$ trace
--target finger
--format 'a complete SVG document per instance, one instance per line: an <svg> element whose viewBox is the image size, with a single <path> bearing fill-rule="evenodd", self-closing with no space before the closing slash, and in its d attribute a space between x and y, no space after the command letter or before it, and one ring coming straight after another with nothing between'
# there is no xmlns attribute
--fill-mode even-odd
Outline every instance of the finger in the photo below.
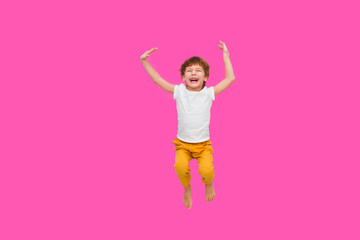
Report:
<svg viewBox="0 0 360 240"><path fill-rule="evenodd" d="M158 49L152 49L148 51L147 54L150 54L156 51Z"/></svg>

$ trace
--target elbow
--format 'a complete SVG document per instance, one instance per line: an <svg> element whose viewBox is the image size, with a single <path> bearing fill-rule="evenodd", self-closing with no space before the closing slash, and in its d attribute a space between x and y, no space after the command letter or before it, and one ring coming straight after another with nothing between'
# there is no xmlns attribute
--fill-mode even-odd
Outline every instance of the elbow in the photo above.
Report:
<svg viewBox="0 0 360 240"><path fill-rule="evenodd" d="M232 82L231 83L235 81L235 76L231 77L227 77L226 79L228 82Z"/></svg>

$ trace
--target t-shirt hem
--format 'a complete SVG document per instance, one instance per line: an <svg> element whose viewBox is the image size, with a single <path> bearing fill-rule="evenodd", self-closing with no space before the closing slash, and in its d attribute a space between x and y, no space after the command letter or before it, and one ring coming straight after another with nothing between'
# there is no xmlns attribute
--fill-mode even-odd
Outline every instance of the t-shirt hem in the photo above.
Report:
<svg viewBox="0 0 360 240"><path fill-rule="evenodd" d="M204 142L210 140L210 138L206 138L203 140L204 139L193 141L195 140L189 140L191 141L182 138L178 136L177 137L178 139L184 142L191 143L199 143Z"/></svg>

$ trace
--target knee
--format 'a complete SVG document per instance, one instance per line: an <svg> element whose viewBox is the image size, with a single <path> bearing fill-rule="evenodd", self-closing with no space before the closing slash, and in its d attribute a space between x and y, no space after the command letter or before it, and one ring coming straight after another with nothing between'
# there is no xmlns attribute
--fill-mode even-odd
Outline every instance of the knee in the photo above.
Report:
<svg viewBox="0 0 360 240"><path fill-rule="evenodd" d="M187 164L183 162L177 161L174 166L175 169L177 173L187 173L189 168Z"/></svg>
<svg viewBox="0 0 360 240"><path fill-rule="evenodd" d="M210 166L205 167L199 168L199 172L201 176L212 177L214 174L214 168Z"/></svg>

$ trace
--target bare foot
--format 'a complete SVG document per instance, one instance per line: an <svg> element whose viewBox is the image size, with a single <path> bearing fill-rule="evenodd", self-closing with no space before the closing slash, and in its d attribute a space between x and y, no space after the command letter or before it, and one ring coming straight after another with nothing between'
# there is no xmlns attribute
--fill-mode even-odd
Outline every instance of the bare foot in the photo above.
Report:
<svg viewBox="0 0 360 240"><path fill-rule="evenodd" d="M214 188L212 183L210 184L205 184L206 192L206 201L209 202L213 200L214 200L215 194Z"/></svg>
<svg viewBox="0 0 360 240"><path fill-rule="evenodd" d="M185 187L184 194L183 202L185 206L189 209L191 209L192 203L191 187L191 185L187 185L189 186Z"/></svg>

